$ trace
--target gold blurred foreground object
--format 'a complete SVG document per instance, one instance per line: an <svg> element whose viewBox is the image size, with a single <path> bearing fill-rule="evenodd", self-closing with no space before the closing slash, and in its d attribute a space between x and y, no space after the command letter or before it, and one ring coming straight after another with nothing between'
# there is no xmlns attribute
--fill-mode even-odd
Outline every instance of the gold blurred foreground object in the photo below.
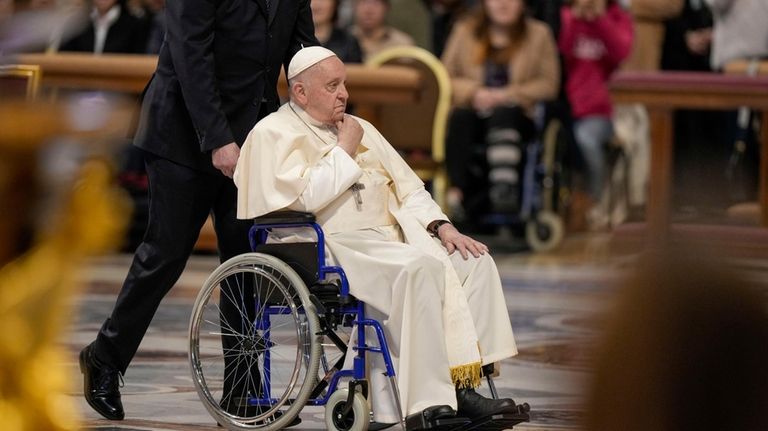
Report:
<svg viewBox="0 0 768 431"><path fill-rule="evenodd" d="M40 155L50 141L63 137L77 142L87 154L99 153L108 135L120 134L128 117L119 106L93 99L68 105L20 103L0 103L0 205L4 209L0 221L0 352L0 431L75 430L79 428L78 406L66 394L75 386L70 380L66 363L70 361L60 345L61 335L72 319L76 272L85 257L105 252L118 243L130 212L128 201L114 185L111 171L106 162L87 157L87 161L77 163L75 180L59 181L74 186L65 188L63 203L42 211L39 206L40 198L52 193L40 186ZM44 231L35 220L40 215L47 216ZM55 159L55 166L66 164L67 160Z"/></svg>
<svg viewBox="0 0 768 431"><path fill-rule="evenodd" d="M0 103L0 152L17 151L31 152L44 145L49 137L65 135L85 140L102 138L106 135L125 135L128 127L131 106L127 106L119 100L114 101L98 96L78 98L68 103L60 102L56 104L16 102Z"/></svg>
<svg viewBox="0 0 768 431"><path fill-rule="evenodd" d="M40 177L40 155L57 139L65 139L81 144L83 152L100 154L107 152L105 143L110 137L125 136L130 123L132 105L100 95L89 95L55 103L34 103L15 101L0 103L0 206L3 212L0 222L0 267L20 255L29 245L30 239L35 236L34 221L37 215L39 198L50 190L41 190ZM56 160L57 164L67 164L67 160Z"/></svg>
<svg viewBox="0 0 768 431"><path fill-rule="evenodd" d="M26 254L0 269L0 390L0 429L7 430L75 430L78 426L78 408L66 394L70 387L64 362L65 356L56 343L61 330L68 322L72 309L73 282L78 265L85 256L104 252L120 238L128 213L127 202L113 188L109 171L105 164L93 161L86 164L64 211L53 230Z"/></svg>

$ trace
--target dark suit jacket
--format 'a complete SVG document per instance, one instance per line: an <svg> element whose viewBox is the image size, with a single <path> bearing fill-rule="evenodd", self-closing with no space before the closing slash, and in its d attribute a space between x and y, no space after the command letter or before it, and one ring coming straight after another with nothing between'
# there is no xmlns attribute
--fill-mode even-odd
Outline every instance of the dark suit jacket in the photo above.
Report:
<svg viewBox="0 0 768 431"><path fill-rule="evenodd" d="M145 92L140 120L134 144L150 152L180 164L197 169L213 171L210 151L232 142L241 145L257 120L280 107L276 86L282 66L287 67L292 57L303 46L318 45L314 32L309 0L270 0L269 13L264 0L167 0L166 5L166 37L159 54L158 66Z"/></svg>
<svg viewBox="0 0 768 431"><path fill-rule="evenodd" d="M139 19L131 15L126 8L122 8L119 18L109 27L102 52L107 53L144 53L147 39L147 28ZM95 31L92 21L83 31L61 45L60 51L93 52L95 43Z"/></svg>

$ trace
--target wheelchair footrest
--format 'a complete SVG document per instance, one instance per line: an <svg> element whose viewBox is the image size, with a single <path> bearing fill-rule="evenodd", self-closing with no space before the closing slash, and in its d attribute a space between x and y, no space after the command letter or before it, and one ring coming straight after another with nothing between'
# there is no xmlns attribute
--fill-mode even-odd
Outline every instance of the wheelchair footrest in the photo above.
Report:
<svg viewBox="0 0 768 431"><path fill-rule="evenodd" d="M498 414L478 419L467 425L456 429L453 431L463 431L478 430L499 431L513 428L517 424L530 421L530 416L528 412L519 411L518 413L512 414Z"/></svg>
<svg viewBox="0 0 768 431"><path fill-rule="evenodd" d="M423 415L418 414L407 417L406 419L406 430L409 431L423 430L438 431L447 431L461 429L471 423L469 419L462 417L457 417L440 419L428 420Z"/></svg>

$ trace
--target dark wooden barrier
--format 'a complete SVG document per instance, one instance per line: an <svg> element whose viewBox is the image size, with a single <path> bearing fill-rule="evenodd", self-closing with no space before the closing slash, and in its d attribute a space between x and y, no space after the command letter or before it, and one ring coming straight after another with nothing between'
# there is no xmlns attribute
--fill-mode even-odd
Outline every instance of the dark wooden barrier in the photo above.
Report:
<svg viewBox="0 0 768 431"><path fill-rule="evenodd" d="M761 152L759 189L760 223L768 228L768 77L752 77L725 75L710 73L668 72L646 73L624 73L617 74L611 81L610 88L614 103L639 103L646 106L649 113L651 136L651 153L649 187L646 214L652 240L665 239L669 226L673 156L673 111L677 109L707 109L720 110L733 109L744 106L762 110Z"/></svg>
<svg viewBox="0 0 768 431"><path fill-rule="evenodd" d="M94 56L90 54L68 53L56 54L24 54L16 56L14 63L40 65L42 69L42 88L84 89L94 89L136 94L141 92L151 76L157 64L157 57L146 55L126 55L114 54ZM385 66L374 68L356 64L347 65L347 87L350 94L350 102L355 104L359 114L377 125L377 106L385 104L408 104L416 101L420 95L422 84L421 75L411 68L400 66ZM280 94L287 97L287 85L282 74L278 86Z"/></svg>

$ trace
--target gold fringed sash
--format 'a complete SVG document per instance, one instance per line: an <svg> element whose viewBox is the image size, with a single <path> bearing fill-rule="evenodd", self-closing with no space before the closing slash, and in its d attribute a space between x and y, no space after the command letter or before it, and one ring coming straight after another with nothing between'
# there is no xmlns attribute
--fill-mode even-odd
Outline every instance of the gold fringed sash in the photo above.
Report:
<svg viewBox="0 0 768 431"><path fill-rule="evenodd" d="M481 361L469 364L463 365L456 367L450 368L451 379L457 389L471 388L475 388L480 385L481 377Z"/></svg>

